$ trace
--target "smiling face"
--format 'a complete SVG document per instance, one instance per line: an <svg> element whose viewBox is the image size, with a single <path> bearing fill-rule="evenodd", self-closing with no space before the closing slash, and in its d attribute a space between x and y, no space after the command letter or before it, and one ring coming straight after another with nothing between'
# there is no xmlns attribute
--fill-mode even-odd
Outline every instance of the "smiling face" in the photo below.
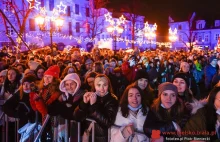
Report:
<svg viewBox="0 0 220 142"><path fill-rule="evenodd" d="M45 86L49 84L53 81L53 76L49 75L44 75L44 79L43 77L44 81L44 84Z"/></svg>
<svg viewBox="0 0 220 142"><path fill-rule="evenodd" d="M30 91L30 83L29 82L25 82L22 84L23 90L23 91L29 93Z"/></svg>
<svg viewBox="0 0 220 142"><path fill-rule="evenodd" d="M107 95L106 94L108 91L109 84L107 79L104 77L97 77L96 79L95 77L94 83L96 92L101 96Z"/></svg>
<svg viewBox="0 0 220 142"><path fill-rule="evenodd" d="M71 80L66 80L64 84L66 91L71 94L75 92L77 85L75 81Z"/></svg>
<svg viewBox="0 0 220 142"><path fill-rule="evenodd" d="M139 91L137 90L139 89L134 88L130 88L128 92L128 103L131 107L136 108L141 104L141 95Z"/></svg>
<svg viewBox="0 0 220 142"><path fill-rule="evenodd" d="M16 78L16 74L15 70L9 70L8 73L7 78L8 76L8 80L11 82L14 82Z"/></svg>
<svg viewBox="0 0 220 142"><path fill-rule="evenodd" d="M170 90L166 90L162 92L161 97L161 102L166 109L170 109L175 103L177 98L177 96L174 91Z"/></svg>

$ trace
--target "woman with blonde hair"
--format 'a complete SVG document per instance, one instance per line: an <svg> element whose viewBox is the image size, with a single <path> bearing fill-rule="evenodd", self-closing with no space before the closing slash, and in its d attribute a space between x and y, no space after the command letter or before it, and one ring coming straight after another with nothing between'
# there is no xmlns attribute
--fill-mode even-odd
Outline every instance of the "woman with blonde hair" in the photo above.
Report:
<svg viewBox="0 0 220 142"><path fill-rule="evenodd" d="M82 121L86 122L80 124L84 124L83 129L85 130L89 128L89 126L93 125L94 124L90 122L85 120L87 117L96 121L95 126L95 141L98 142L106 142L108 141L107 136L108 138L108 128L112 125L114 124L115 118L115 117L117 113L118 104L117 97L113 94L111 84L109 79L105 74L100 74L95 77L94 83L94 87L91 92L86 92L83 97L83 100L76 109L74 113L75 119L78 121Z"/></svg>

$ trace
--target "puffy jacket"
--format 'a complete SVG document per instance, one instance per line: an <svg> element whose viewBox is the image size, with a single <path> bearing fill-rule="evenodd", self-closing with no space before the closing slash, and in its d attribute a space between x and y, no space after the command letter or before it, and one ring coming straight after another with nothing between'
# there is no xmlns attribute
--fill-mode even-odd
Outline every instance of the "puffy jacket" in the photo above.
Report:
<svg viewBox="0 0 220 142"><path fill-rule="evenodd" d="M117 113L118 105L117 97L115 95L108 93L108 94L102 97L98 96L95 104L91 105L88 103L86 104L82 101L78 107L75 110L74 114L77 121L83 121L86 123L80 123L83 125L82 128L84 130L89 128L90 122L84 120L87 118L90 118L96 121L95 126L95 142L107 142L108 140L108 128L114 124L115 118Z"/></svg>
<svg viewBox="0 0 220 142"><path fill-rule="evenodd" d="M125 139L122 134L122 129L123 131L124 127L130 124L133 124L134 128L138 133L135 133L136 138L137 136L138 141L148 141L148 137L144 134L143 133L143 128L144 122L147 116L148 115L143 115L142 109L139 109L136 117L131 114L129 114L127 118L123 117L122 114L120 107L119 110L118 110L115 122L115 125L111 127L111 142L125 142L129 140L127 139Z"/></svg>
<svg viewBox="0 0 220 142"><path fill-rule="evenodd" d="M204 71L205 77L205 85L206 89L211 89L211 82L213 77L217 72L217 71L216 67L214 67L210 64L206 66L205 67Z"/></svg>

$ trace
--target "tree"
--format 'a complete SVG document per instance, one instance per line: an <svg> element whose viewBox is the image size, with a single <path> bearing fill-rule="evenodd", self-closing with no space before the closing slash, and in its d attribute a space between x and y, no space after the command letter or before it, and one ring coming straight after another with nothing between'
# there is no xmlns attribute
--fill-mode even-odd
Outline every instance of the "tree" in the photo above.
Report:
<svg viewBox="0 0 220 142"><path fill-rule="evenodd" d="M23 0L4 0L2 1L4 9L4 14L8 16L7 17L11 24L15 27L19 34L20 35L24 38L25 38L25 34L26 26L28 18L33 11L34 13L34 9L33 8L31 9L29 8L29 4ZM2 20L1 21L5 28L5 33L11 42L13 46L14 45L17 43L15 43L13 37L10 35L12 35L12 31L11 27L2 14L0 14L2 16L0 16ZM34 0L32 3L33 7L35 5Z"/></svg>
<svg viewBox="0 0 220 142"><path fill-rule="evenodd" d="M138 38L141 38L138 35L138 34L142 29L143 31L144 25L144 18L143 16L139 16L143 13L144 9L147 9L147 7L143 1L145 0L128 0L130 1L125 0L127 1L123 2L127 4L122 7L124 8L121 8L121 12L125 13L124 14L125 18L131 22L130 29L131 33L131 37L132 41L134 41ZM132 42L132 47L134 50L134 42ZM139 26L139 27L137 26L138 24Z"/></svg>
<svg viewBox="0 0 220 142"><path fill-rule="evenodd" d="M108 13L107 12L107 10L103 8L110 2L107 0L90 0L89 3L89 4L86 8L86 16L87 16L85 21L84 22L83 26L86 28L85 33L86 37L93 39L103 33L105 26L104 28L104 23L105 19L104 14ZM90 9L87 9L88 8Z"/></svg>
<svg viewBox="0 0 220 142"><path fill-rule="evenodd" d="M191 18L188 19L187 24L187 25L189 29L188 31L182 31L179 33L183 33L185 35L186 39L185 41L183 38L179 40L185 45L185 46L189 48L190 52L193 50L194 46L194 41L195 43L197 33L195 31L194 33L195 21L196 13L194 12L191 17Z"/></svg>

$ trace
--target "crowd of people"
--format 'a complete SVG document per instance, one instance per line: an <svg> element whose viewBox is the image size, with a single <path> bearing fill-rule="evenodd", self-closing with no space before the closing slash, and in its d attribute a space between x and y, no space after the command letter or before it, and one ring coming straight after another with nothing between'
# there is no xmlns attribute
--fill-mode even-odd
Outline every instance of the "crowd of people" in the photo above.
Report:
<svg viewBox="0 0 220 142"><path fill-rule="evenodd" d="M20 129L29 122L43 124L47 116L51 116L41 136L41 141L46 142L54 141L61 142L65 141L64 137L67 135L64 131L66 127L70 130L68 136L71 137L71 141L77 141L77 133L81 134L83 141L91 141L90 129L94 124L95 132L95 142L108 142L108 130L111 130L110 139L111 142L146 142L150 141L159 142L166 141L170 138L190 138L183 140L218 141L220 138L220 104L220 56L218 51L200 51L186 52L181 50L165 52L160 50L140 52L136 47L130 54L120 49L116 54L110 50L102 50L95 46L91 53L85 52L81 52L77 47L67 51L59 51L55 49L46 49L13 55L9 55L4 48L1 52L0 63L0 98L5 102L1 109L9 118L9 141L14 141L13 137L15 124L15 118L19 118ZM77 122L82 122L82 132L78 132L76 126L66 126L64 120L73 120ZM85 120L88 118L94 120L95 123ZM204 136L204 131L207 132Z"/></svg>

